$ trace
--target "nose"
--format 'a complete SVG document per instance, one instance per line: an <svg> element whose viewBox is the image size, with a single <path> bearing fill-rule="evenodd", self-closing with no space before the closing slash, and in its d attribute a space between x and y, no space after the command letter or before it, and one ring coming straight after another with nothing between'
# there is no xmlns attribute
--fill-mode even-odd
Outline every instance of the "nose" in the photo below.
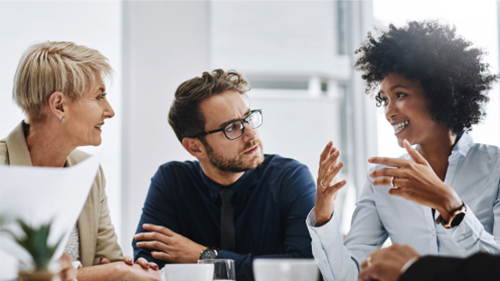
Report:
<svg viewBox="0 0 500 281"><path fill-rule="evenodd" d="M244 122L244 124L245 128L244 133L242 137L243 137L245 142L250 141L258 137L258 133L257 129L252 129L248 123L246 122Z"/></svg>
<svg viewBox="0 0 500 281"><path fill-rule="evenodd" d="M385 107L385 114L386 118L390 123L390 120L396 116L398 111L396 106L395 103L388 100L388 104Z"/></svg>
<svg viewBox="0 0 500 281"><path fill-rule="evenodd" d="M107 118L111 118L115 116L115 113L113 109L109 103L107 99L106 100L105 99L106 103L104 110L104 117Z"/></svg>

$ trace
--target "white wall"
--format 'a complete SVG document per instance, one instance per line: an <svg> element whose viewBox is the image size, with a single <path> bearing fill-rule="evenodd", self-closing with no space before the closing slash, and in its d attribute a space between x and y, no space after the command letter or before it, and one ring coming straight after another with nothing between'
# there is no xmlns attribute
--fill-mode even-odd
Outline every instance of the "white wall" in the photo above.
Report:
<svg viewBox="0 0 500 281"><path fill-rule="evenodd" d="M123 204L122 211L123 231L122 244L125 254L131 254L131 241L137 227L150 180L160 165L168 161L192 159L176 138L168 123L168 113L176 88L184 81L199 75L208 68L207 2L200 1L192 2L188 1L138 2L124 2L124 39L123 43L124 53L123 59L124 67L124 104L122 165L123 169Z"/></svg>

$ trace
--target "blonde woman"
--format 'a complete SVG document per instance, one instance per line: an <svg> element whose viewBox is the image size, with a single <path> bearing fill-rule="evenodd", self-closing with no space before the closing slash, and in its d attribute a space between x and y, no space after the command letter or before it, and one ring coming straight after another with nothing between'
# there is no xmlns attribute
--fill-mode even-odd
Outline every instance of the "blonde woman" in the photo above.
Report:
<svg viewBox="0 0 500 281"><path fill-rule="evenodd" d="M103 77L111 77L112 69L106 57L95 50L69 42L44 42L30 47L21 58L14 80L13 99L26 115L27 119L19 123L7 137L0 141L0 165L19 165L49 167L66 167L74 165L90 156L75 148L90 145L97 146L101 144L101 134L105 120L116 115L106 98L107 93ZM156 265L143 260L134 265L129 257L123 257L110 217L105 190L105 179L102 169L99 169L91 190L65 251L77 265L77 279L81 281L88 280L158 280L159 276Z"/></svg>

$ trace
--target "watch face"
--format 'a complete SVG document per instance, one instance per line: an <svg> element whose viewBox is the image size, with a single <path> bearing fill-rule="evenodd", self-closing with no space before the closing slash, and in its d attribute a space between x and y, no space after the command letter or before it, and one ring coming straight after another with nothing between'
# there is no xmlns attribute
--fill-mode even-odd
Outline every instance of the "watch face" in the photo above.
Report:
<svg viewBox="0 0 500 281"><path fill-rule="evenodd" d="M201 254L201 259L214 259L216 258L218 254L217 250L209 248L207 249L205 249Z"/></svg>

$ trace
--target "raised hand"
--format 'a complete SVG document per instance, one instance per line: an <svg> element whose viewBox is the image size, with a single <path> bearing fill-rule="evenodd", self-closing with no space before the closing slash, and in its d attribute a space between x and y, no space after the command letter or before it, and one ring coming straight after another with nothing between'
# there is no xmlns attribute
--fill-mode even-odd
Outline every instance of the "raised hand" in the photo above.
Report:
<svg viewBox="0 0 500 281"><path fill-rule="evenodd" d="M336 177L340 170L343 166L343 162L336 163L340 154L340 151L334 147L332 142L330 141L323 151L320 157L320 164L317 181L317 193L315 205L315 211L317 226L323 225L329 221L333 214L335 206L335 200L338 191L345 185L346 181L344 180L338 182Z"/></svg>
<svg viewBox="0 0 500 281"><path fill-rule="evenodd" d="M449 217L454 210L458 209L462 206L462 202L457 193L449 186L444 183L436 174L429 163L419 152L412 148L408 141L404 140L404 146L410 156L414 161L403 159L379 157L374 157L367 160L371 163L389 166L394 168L384 168L373 171L369 176L373 178L372 184L378 186L392 186L393 188L389 190L389 194L407 199L422 205L428 206L439 211L444 220L448 220Z"/></svg>

